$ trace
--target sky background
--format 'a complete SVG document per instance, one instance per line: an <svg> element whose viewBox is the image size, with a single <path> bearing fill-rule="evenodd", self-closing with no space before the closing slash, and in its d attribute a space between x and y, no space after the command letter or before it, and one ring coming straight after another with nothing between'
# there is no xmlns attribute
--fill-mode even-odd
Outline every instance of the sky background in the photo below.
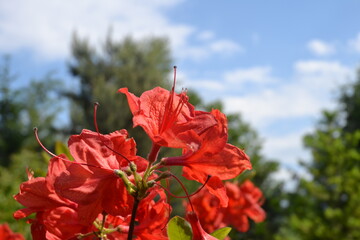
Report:
<svg viewBox="0 0 360 240"><path fill-rule="evenodd" d="M131 1L115 0L81 0L77 1L63 0L13 0L0 2L0 54L10 54L12 58L11 65L18 78L15 86L25 85L32 79L41 78L49 72L71 84L67 66L70 59L70 44L72 34L76 31L79 36L87 38L94 45L100 47L110 29L113 40L118 40L130 35L137 39L154 36L160 36L169 38L175 64L178 68L178 87L195 89L206 101L223 100L227 113L240 112L245 120L253 126L264 140L263 154L267 157L281 161L281 170L277 177L286 179L289 175L289 171L301 172L297 160L309 160L310 156L302 147L302 137L313 130L322 110L336 107L336 95L340 86L354 80L356 69L359 65L360 51L360 1L305 0L301 1L267 1L249 0L245 1L233 0L222 1L176 0L135 0Z"/></svg>

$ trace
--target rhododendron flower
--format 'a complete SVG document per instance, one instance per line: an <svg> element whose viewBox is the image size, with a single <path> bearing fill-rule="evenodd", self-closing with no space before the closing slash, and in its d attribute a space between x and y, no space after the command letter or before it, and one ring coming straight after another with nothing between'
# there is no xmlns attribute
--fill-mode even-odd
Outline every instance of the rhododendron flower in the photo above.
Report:
<svg viewBox="0 0 360 240"><path fill-rule="evenodd" d="M174 71L174 83L171 91L158 87L145 92L139 97L129 92L127 88L117 90L126 96L133 118L133 125L142 127L152 141L152 147L146 160L136 154L136 144L133 138L129 138L126 130L121 130L105 135L99 133L96 118L97 102L94 107L94 124L96 132L84 129L79 135L72 135L67 143L73 160L71 161L64 155L57 156L49 151L40 141L35 127L35 135L41 147L52 156L46 177L35 177L28 170L28 181L21 184L20 193L13 197L26 208L14 212L15 219L24 218L35 212L35 218L29 220L33 239L40 240L110 239L163 240L168 239L167 234L173 234L174 228L165 229L171 210L164 189L173 197L180 198L193 198L196 211L193 206L186 216L192 227L193 240L215 240L216 238L207 233L231 223L239 231L245 231L249 228L248 217L257 222L264 220L265 214L261 208L262 194L251 182L246 182L240 186L230 183L223 184L223 180L232 179L244 171L252 167L249 158L241 149L228 143L227 117L217 109L210 112L198 111L189 102L185 90L179 94L175 93L176 71ZM183 176L190 180L194 180L203 184L196 192L189 194L184 185L170 170L170 166L183 166ZM176 196L159 182L170 177L176 178L187 196ZM161 147L182 148L181 156L165 157L156 161ZM169 171L160 171L166 166ZM208 188L206 192L200 190L204 187Z"/></svg>
<svg viewBox="0 0 360 240"><path fill-rule="evenodd" d="M147 163L144 159L136 156L136 149L135 140L128 138L126 130L117 131L108 135L103 135L84 129L80 135L74 135L70 137L69 144L70 152L74 159L74 163L69 166L55 181L56 190L58 194L78 204L78 208L79 214L83 223L92 223L100 213L104 211L114 216L119 215L125 216L130 213L133 202L133 197L127 192L122 179L114 173L114 170L127 168L128 160L134 161L138 167L138 171L144 171Z"/></svg>
<svg viewBox="0 0 360 240"><path fill-rule="evenodd" d="M140 202L137 212L136 217L136 222L139 223L135 226L134 233L137 237L133 239L142 240L164 240L168 239L164 230L171 210L171 206L166 202L166 196L162 189L157 188L152 191L145 199ZM115 227L117 226L120 230L108 235L108 239L125 239L128 232L130 219L131 215L125 217L108 215L106 219L106 227ZM155 197L160 197L156 202L154 199Z"/></svg>
<svg viewBox="0 0 360 240"><path fill-rule="evenodd" d="M0 239L3 240L25 240L25 239L21 234L17 233L13 233L12 231L7 224L0 224Z"/></svg>
<svg viewBox="0 0 360 240"><path fill-rule="evenodd" d="M133 115L133 121L134 127L141 126L156 145L175 148L185 147L184 142L178 139L178 135L182 132L192 129L196 130L198 132L211 126L216 123L209 113L194 111L194 106L189 103L185 91L177 95L174 91L174 85L171 92L160 87L157 87L151 90L145 92L139 97L129 92L127 88L123 88L119 89L119 92L124 93L127 97L130 109Z"/></svg>
<svg viewBox="0 0 360 240"><path fill-rule="evenodd" d="M216 124L199 133L192 130L181 134L178 137L183 141L187 143L182 156L176 157L167 157L162 160L162 164L165 166L172 166L176 165L180 166L184 166L183 170L183 174L186 178L203 183L206 181L208 175L211 175L212 177L206 186L212 194L216 195L220 201L222 207L226 207L228 200L224 186L220 180L225 180L234 178L246 169L251 169L251 164L248 156L240 149L232 145L227 143L227 122L224 114L217 110L212 110L211 113L213 115L217 122Z"/></svg>
<svg viewBox="0 0 360 240"><path fill-rule="evenodd" d="M177 165L184 166L184 176L191 180L195 180L204 184L209 174L213 176L207 184L207 186L214 195L218 196L222 206L226 206L228 201L225 189L221 181L233 178L246 169L252 169L248 156L241 150L236 147L226 143L228 135L227 130L227 123L225 115L218 110L214 110L210 113L199 111L195 111L193 106L189 103L185 93L174 94L174 85L171 92L159 87L153 89L142 94L140 98L129 92L127 88L121 88L119 92L124 93L127 97L130 108L134 116L133 118L134 126L141 126L147 133L155 144L168 147L183 148L184 155L177 157L163 158L162 165L169 166Z"/></svg>
<svg viewBox="0 0 360 240"><path fill-rule="evenodd" d="M200 219L200 221L205 230L212 232L216 229L231 225L239 231L244 232L248 231L249 225L248 217L257 223L265 220L266 215L261 206L264 200L262 192L249 180L247 180L241 185L229 182L225 183L226 188L229 199L229 203L226 208L220 207L215 197L206 191L202 191L192 198L192 203ZM186 208L190 209L190 205Z"/></svg>
<svg viewBox="0 0 360 240"><path fill-rule="evenodd" d="M55 191L53 184L54 178L63 171L65 170L67 163L59 158L66 159L65 154L58 157L60 158L55 157L50 160L47 176L34 178L33 176L30 176L30 180L21 184L20 189L20 193L14 196L17 201L26 207L15 212L13 216L17 219L24 218L33 213L37 213L35 219L30 219L29 222L33 225L31 227L33 239L37 240L44 239L57 240L64 239L68 239L78 233L87 232L91 229L92 225L84 225L79 222L79 216L77 212L77 204L58 195Z"/></svg>

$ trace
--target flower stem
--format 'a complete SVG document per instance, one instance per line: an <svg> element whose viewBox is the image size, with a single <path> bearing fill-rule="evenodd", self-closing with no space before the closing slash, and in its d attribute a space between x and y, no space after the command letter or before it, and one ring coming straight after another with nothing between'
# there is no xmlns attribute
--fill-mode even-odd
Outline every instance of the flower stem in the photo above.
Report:
<svg viewBox="0 0 360 240"><path fill-rule="evenodd" d="M128 236L127 240L132 240L132 236L134 231L135 224L135 220L138 206L140 201L136 198L138 197L134 197L134 202L132 210L131 220L130 222Z"/></svg>
<svg viewBox="0 0 360 240"><path fill-rule="evenodd" d="M155 143L153 143L152 146L151 150L148 156L148 160L150 164L154 162L157 159L159 151L161 147L161 146Z"/></svg>

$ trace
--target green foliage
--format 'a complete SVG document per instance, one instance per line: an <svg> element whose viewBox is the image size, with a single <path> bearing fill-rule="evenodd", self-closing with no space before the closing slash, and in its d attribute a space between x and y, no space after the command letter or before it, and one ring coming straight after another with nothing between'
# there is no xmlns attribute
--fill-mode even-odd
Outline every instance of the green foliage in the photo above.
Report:
<svg viewBox="0 0 360 240"><path fill-rule="evenodd" d="M182 218L178 216L174 216L169 222L167 228L167 233L170 240L192 240L192 232L190 224L183 218Z"/></svg>
<svg viewBox="0 0 360 240"><path fill-rule="evenodd" d="M55 93L60 86L59 81L53 79L51 75L47 75L43 79L31 81L29 85L21 88L15 89L11 84L16 80L10 69L10 58L6 58L1 66L0 75L0 136L0 207L1 211L0 218L0 223L7 222L14 231L22 233L29 237L30 228L25 219L17 221L13 218L13 212L23 207L13 199L13 196L19 192L19 187L21 183L27 180L26 168L30 168L34 171L36 176L44 176L46 172L47 161L49 156L44 159L42 150L34 137L33 129L34 125L39 127L39 134L44 144L50 148L58 136L58 130L55 126L56 117L60 107L58 99Z"/></svg>
<svg viewBox="0 0 360 240"><path fill-rule="evenodd" d="M302 178L295 192L290 196L289 200L290 204L288 210L291 214L288 220L288 224L284 226L277 239L325 239L329 240L334 239L360 239L360 184L360 126L359 122L360 102L360 76L357 81L352 87L342 91L342 97L338 100L342 108L338 111L324 111L316 130L311 134L304 137L304 142L306 147L311 150L312 162L302 163L307 170L310 176L306 179Z"/></svg>
<svg viewBox="0 0 360 240"><path fill-rule="evenodd" d="M10 166L11 155L18 152L23 148L31 149L38 148L38 144L34 141L33 126L39 126L39 134L46 144L54 141L54 135L57 131L54 125L55 118L60 108L58 101L55 95L55 91L60 85L59 81L53 79L51 75L47 75L43 79L35 81L31 81L30 85L25 87L21 88L15 90L10 84L16 80L11 73L9 65L9 59L6 58L0 70L0 118L0 165L6 166Z"/></svg>
<svg viewBox="0 0 360 240"><path fill-rule="evenodd" d="M83 128L93 129L93 102L100 102L97 119L101 133L107 133L122 129L126 129L130 132L130 136L134 137L141 148L138 150L140 155L144 156L149 152L150 146L150 141L143 131L138 129L132 129L132 117L125 96L116 92L119 88L126 87L135 95L140 96L144 91L149 90L157 86L169 88L168 76L171 70L171 60L167 40L160 38L154 38L138 41L128 38L120 42L115 42L108 37L100 54L84 40L81 40L75 35L72 44L72 50L73 58L69 66L72 74L79 83L80 87L79 91L72 91L64 93L70 100L72 104L71 119L71 132L78 134Z"/></svg>
<svg viewBox="0 0 360 240"><path fill-rule="evenodd" d="M18 98L20 91L13 91L11 88L11 84L14 80L14 76L10 73L9 62L9 58L5 56L4 61L1 67L0 72L0 133L1 131L0 140L0 165L4 166L8 166L10 163L10 155L15 152L19 151L24 141L24 134L21 130L23 125L21 121L21 111L25 108L21 102Z"/></svg>
<svg viewBox="0 0 360 240"><path fill-rule="evenodd" d="M191 227L190 223L185 220L184 218L178 216L174 216L169 222L167 226L167 233L170 240L192 240L193 236ZM209 234L220 240L222 240L226 238L231 230L231 228L229 227L225 227L215 230L213 233Z"/></svg>
<svg viewBox="0 0 360 240"><path fill-rule="evenodd" d="M223 227L225 228L221 228L216 230L212 233L210 234L214 237L220 240L221 240L225 239L228 235L230 233L231 229L230 227Z"/></svg>
<svg viewBox="0 0 360 240"><path fill-rule="evenodd" d="M360 67L357 72L357 78L355 82L346 86L342 89L341 94L339 101L341 105L342 111L345 115L346 124L344 128L344 130L348 132L352 132L357 130L360 129Z"/></svg>
<svg viewBox="0 0 360 240"><path fill-rule="evenodd" d="M0 222L7 222L10 226L13 231L22 233L27 236L27 239L30 239L30 226L26 223L26 219L18 220L13 219L13 213L17 210L24 207L12 198L19 192L19 187L21 183L27 181L27 176L26 169L28 168L35 172L35 176L45 176L46 172L47 163L49 158L44 159L41 153L31 150L23 148L21 151L11 156L11 164L7 168L3 167L0 167L0 210L1 208Z"/></svg>

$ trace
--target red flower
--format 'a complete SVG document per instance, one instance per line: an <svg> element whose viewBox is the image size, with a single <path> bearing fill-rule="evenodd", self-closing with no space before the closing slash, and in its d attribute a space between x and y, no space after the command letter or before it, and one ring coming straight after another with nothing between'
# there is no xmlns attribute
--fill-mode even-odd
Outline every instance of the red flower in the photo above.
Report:
<svg viewBox="0 0 360 240"><path fill-rule="evenodd" d="M205 232L201 225L197 216L195 212L187 212L187 218L191 225L193 237L192 236L192 240L216 240L218 239Z"/></svg>
<svg viewBox="0 0 360 240"><path fill-rule="evenodd" d="M228 200L224 186L221 180L225 180L234 178L246 169L251 169L251 164L248 156L240 149L230 144L227 144L227 122L224 114L217 110L212 110L211 114L213 115L217 122L216 124L199 133L192 130L183 133L178 136L186 145L183 155L178 157L169 157L162 160L163 165L168 166L178 165L179 166L184 166L183 170L183 174L186 178L203 183L206 181L208 175L211 175L212 177L206 186L212 194L216 195L220 201L222 207L226 207Z"/></svg>
<svg viewBox="0 0 360 240"><path fill-rule="evenodd" d="M266 217L266 213L261 207L264 200L263 195L260 189L254 186L254 184L248 180L239 186L235 184L231 183L226 183L227 192L229 197L229 204L228 208L226 208L224 213L226 217L225 219L225 224L229 224L233 225L236 229L242 232L248 231L249 225L248 218L252 219L254 222L258 223L264 221Z"/></svg>
<svg viewBox="0 0 360 240"><path fill-rule="evenodd" d="M79 233L87 232L91 229L92 225L86 225L79 223L79 218L77 212L77 204L69 200L59 196L55 191L53 184L54 179L65 170L67 163L60 159L66 158L64 154L58 157L60 158L55 157L50 160L47 176L34 178L30 175L30 180L21 184L20 189L20 193L14 196L17 201L26 207L15 212L13 216L17 219L24 218L33 213L37 213L35 219L31 219L28 221L32 224L31 229L33 239L38 240L47 239L52 240L69 239Z"/></svg>
<svg viewBox="0 0 360 240"><path fill-rule="evenodd" d="M0 224L0 239L3 240L25 240L25 239L21 234L17 233L13 233L12 231L7 224Z"/></svg>
<svg viewBox="0 0 360 240"><path fill-rule="evenodd" d="M182 132L192 129L198 132L211 126L215 123L213 118L209 114L205 113L200 114L194 111L194 106L188 102L188 98L184 92L176 94L173 87L171 92L159 87L145 92L139 97L129 92L127 88L123 88L119 89L119 92L124 93L127 97L130 109L133 115L133 121L134 127L141 126L156 145L175 148L185 147L184 142L178 139L178 135Z"/></svg>
<svg viewBox="0 0 360 240"><path fill-rule="evenodd" d="M20 192L13 198L26 207L15 212L13 216L17 219L23 218L35 212L41 212L47 209L52 209L61 206L68 206L74 208L78 206L74 203L67 199L63 198L56 194L54 187L52 184L53 176L62 173L54 171L54 169L65 169L66 167L64 162L58 158L52 158L48 168L48 172L46 177L39 177L35 178L31 177L28 181L21 184L20 187ZM66 158L65 155L61 155L60 158Z"/></svg>
<svg viewBox="0 0 360 240"><path fill-rule="evenodd" d="M164 240L168 239L164 230L170 213L171 209L170 205L166 201L166 196L162 189L152 189L149 195L144 199L140 201L136 215L136 221L137 223L135 227L134 233L137 237L134 239L141 240ZM114 232L108 235L108 239L126 239L128 232L131 215L129 213L128 217L107 215L105 227L119 227L120 231ZM157 197L160 198L156 201L153 199Z"/></svg>
<svg viewBox="0 0 360 240"><path fill-rule="evenodd" d="M266 214L261 207L263 200L262 192L248 180L240 185L228 182L225 184L228 196L229 196L229 205L225 208L219 206L217 200L214 196L205 191L202 191L196 195L191 199L196 211L199 215L201 223L206 230L210 232L228 225L234 226L238 231L245 232L249 230L249 223L248 218L249 218L256 222L261 222L265 220ZM190 205L186 208L190 209Z"/></svg>
<svg viewBox="0 0 360 240"><path fill-rule="evenodd" d="M125 216L131 212L133 201L133 197L127 192L122 179L114 173L114 170L127 168L128 160L134 161L138 167L138 172L143 171L146 167L146 160L136 156L135 140L128 138L126 130L117 131L108 135L99 135L98 133L87 130L83 130L81 134L71 136L69 143L69 148L75 162L68 167L55 181L56 190L58 194L78 204L78 210L81 222L86 223L92 223L100 213L104 211L112 215L118 215Z"/></svg>

